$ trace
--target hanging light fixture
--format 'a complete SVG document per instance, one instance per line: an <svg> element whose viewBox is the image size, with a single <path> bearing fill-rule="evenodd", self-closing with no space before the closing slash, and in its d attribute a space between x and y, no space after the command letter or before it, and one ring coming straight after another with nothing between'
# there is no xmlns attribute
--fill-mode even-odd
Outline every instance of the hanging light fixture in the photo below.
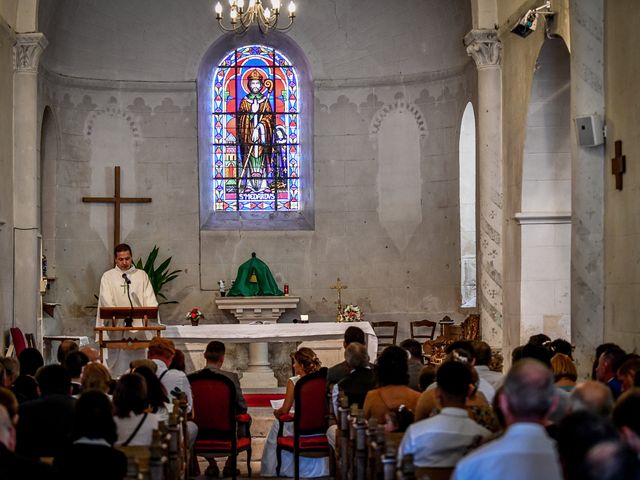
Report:
<svg viewBox="0 0 640 480"><path fill-rule="evenodd" d="M257 25L262 33L266 33L270 30L285 31L292 27L295 17L296 5L293 0L288 5L288 13L289 23L285 26L279 26L281 4L281 0L271 0L271 8L264 8L262 0L249 0L247 8L244 8L244 0L229 0L230 9L229 16L229 21L226 26L223 22L223 8L219 0L214 7L216 18L221 29L226 32L233 32L239 34L243 34L253 25Z"/></svg>

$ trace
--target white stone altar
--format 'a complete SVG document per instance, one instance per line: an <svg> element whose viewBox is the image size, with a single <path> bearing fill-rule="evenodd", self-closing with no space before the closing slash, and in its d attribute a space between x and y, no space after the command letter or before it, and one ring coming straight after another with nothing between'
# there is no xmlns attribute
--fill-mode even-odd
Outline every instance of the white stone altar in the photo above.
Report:
<svg viewBox="0 0 640 480"><path fill-rule="evenodd" d="M376 358L378 343L374 330L368 322L339 323L329 322L320 322L316 323L277 323L257 325L247 324L202 324L198 326L184 325L167 325L163 336L171 339L177 344L205 344L212 340L217 340L227 343L256 343L285 342L303 342L325 340L342 341L346 329L351 326L359 327L365 332L368 351L372 362ZM246 372L242 372L243 376L241 383L244 388L260 388L261 386L254 383L247 383L245 376ZM273 373L267 360L268 373L262 375L268 378L272 377Z"/></svg>
<svg viewBox="0 0 640 480"><path fill-rule="evenodd" d="M241 324L248 324L257 323L261 325L265 323L275 323L286 310L297 308L300 297L286 296L227 297L221 297L214 300L219 310L231 312ZM271 369L268 357L268 342L251 342L249 346L249 362L248 369L243 373L242 382L242 387L266 388L277 387L278 383Z"/></svg>

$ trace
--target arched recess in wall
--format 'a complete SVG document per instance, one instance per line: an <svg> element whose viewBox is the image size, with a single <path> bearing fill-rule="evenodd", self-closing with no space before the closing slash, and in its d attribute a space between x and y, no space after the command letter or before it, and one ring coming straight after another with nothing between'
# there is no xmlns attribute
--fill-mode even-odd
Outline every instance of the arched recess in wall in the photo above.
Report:
<svg viewBox="0 0 640 480"><path fill-rule="evenodd" d="M251 30L242 36L222 35L206 52L199 68L197 83L198 99L198 125L200 208L200 230L306 230L314 228L313 178L313 86L310 67L302 49L286 35L274 31L264 36L258 30ZM272 123L260 130L254 126L260 140L273 145L265 150L243 146L243 132L235 125L242 126L244 117L254 120L254 116L242 115L243 98L249 97L248 84L255 69L263 77L263 89L259 92L270 99ZM279 170L286 172L285 178L275 178L273 173L280 164L287 165ZM262 172L255 174L255 165L263 164ZM235 108L236 113L232 119L227 113ZM224 75L225 69L235 72L232 76ZM265 57L273 54L273 60L266 61ZM220 181L235 176L235 181ZM280 194L285 192L288 196L284 201ZM273 86L269 87L266 80L273 80ZM227 85L227 77L234 78Z"/></svg>
<svg viewBox="0 0 640 480"><path fill-rule="evenodd" d="M570 92L570 55L563 40L558 38L545 40L538 57L532 85L527 117L526 139L523 155L522 184L522 211L515 216L521 225L521 309L520 336L521 342L525 342L530 335L542 332L553 338L570 338L570 313L571 201L571 143Z"/></svg>
<svg viewBox="0 0 640 480"><path fill-rule="evenodd" d="M42 122L40 146L39 191L39 211L40 229L42 237L43 253L47 258L47 264L48 268L47 275L51 277L55 276L55 242L56 220L56 167L59 151L59 136L58 125L52 110L48 106L44 109Z"/></svg>
<svg viewBox="0 0 640 480"><path fill-rule="evenodd" d="M460 126L459 149L459 197L460 219L460 256L461 278L461 306L467 308L476 308L476 124L473 106L470 101L465 107Z"/></svg>

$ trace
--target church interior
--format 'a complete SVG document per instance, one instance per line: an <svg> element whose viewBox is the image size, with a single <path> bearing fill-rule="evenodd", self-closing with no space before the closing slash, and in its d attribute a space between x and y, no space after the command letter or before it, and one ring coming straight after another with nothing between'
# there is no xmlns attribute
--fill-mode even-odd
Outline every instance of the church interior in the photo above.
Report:
<svg viewBox="0 0 640 480"><path fill-rule="evenodd" d="M166 325L183 325L192 308L202 312L201 325L236 323L236 318L219 306L222 280L228 289L253 252L267 264L279 288L300 300L277 320L289 324L307 315L310 323L336 322L336 303L359 306L365 322L397 321L397 341L410 337L410 322L450 317L457 325L473 313L479 315L480 338L503 355L505 373L511 364L511 351L537 333L570 341L580 378L590 375L596 346L609 341L632 353L640 347L640 324L635 318L640 300L640 203L630 198L640 190L638 114L640 58L632 53L640 12L634 0L298 0L294 23L289 30L226 32L216 22L215 0L0 0L0 251L0 343L3 355L10 343L10 327L32 334L40 350L45 336L86 336L93 345L101 274L113 266L113 247L121 241L131 245L133 260L146 259L157 246L157 264L170 257L169 270L180 271L164 287L158 314ZM217 153L219 127L240 146L241 120L218 127L216 78L231 72L244 47L255 46L280 54L291 77L279 102L287 106L286 127L266 133L284 144L281 160L288 155L287 194L275 182L251 180L251 162L263 155L256 146L237 148L246 159L230 181L217 179L228 159ZM271 344L267 354L282 388L290 372L289 353L297 342ZM232 370L245 371L250 356L247 345L229 343L225 365ZM518 34L512 31L532 9L537 23ZM111 198L110 202L88 202L88 198ZM276 201L269 207L265 187ZM337 278L348 288L335 289Z"/></svg>
<svg viewBox="0 0 640 480"><path fill-rule="evenodd" d="M633 351L640 338L634 312L638 276L633 166L623 175L623 189L617 191L611 169L615 140L623 140L623 154L631 160L637 144L632 121L634 59L625 55L634 35L634 2L552 2L553 18L524 39L509 30L535 1L466 1L338 2L303 4L285 42L272 31L263 40L290 46L300 55L308 129L302 132L308 158L303 158L306 226L287 227L274 218L265 226L211 224L207 132L199 132L199 73L211 47L229 51L237 40L218 29L210 2L95 2L1 1L2 27L2 163L0 215L0 320L3 333L17 325L26 333L92 335L95 302L101 273L112 265L113 207L82 203L83 196L113 196L114 166L122 167L122 196L152 198L149 204L122 204L121 240L132 245L134 258L145 258L155 245L180 273L164 294L179 303L160 307L166 323L181 322L189 309L199 307L208 322L230 321L214 306L220 278L230 285L238 266L254 252L269 264L279 285L287 284L302 301L294 315L308 314L312 321L330 321L334 318L336 277L349 286L344 301L360 306L368 321L399 321L399 338L407 338L409 321L449 316L458 322L472 312L480 312L482 339L507 352L534 333L571 339L580 365L589 365L592 349L606 339ZM574 120L595 115L606 128L606 142L593 148L578 145ZM40 310L41 250L50 280L42 301L58 304L52 317Z"/></svg>

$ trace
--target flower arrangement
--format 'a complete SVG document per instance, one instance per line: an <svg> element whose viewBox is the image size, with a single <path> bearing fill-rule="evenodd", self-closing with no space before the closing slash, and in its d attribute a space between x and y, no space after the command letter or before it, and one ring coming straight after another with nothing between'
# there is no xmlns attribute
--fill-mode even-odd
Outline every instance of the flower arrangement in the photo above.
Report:
<svg viewBox="0 0 640 480"><path fill-rule="evenodd" d="M197 308L193 308L186 316L185 318L191 322L192 326L196 326L198 325L200 320L205 318L201 311Z"/></svg>
<svg viewBox="0 0 640 480"><path fill-rule="evenodd" d="M347 304L342 310L338 312L337 317L337 322L357 322L361 321L364 316L359 306L357 305Z"/></svg>

